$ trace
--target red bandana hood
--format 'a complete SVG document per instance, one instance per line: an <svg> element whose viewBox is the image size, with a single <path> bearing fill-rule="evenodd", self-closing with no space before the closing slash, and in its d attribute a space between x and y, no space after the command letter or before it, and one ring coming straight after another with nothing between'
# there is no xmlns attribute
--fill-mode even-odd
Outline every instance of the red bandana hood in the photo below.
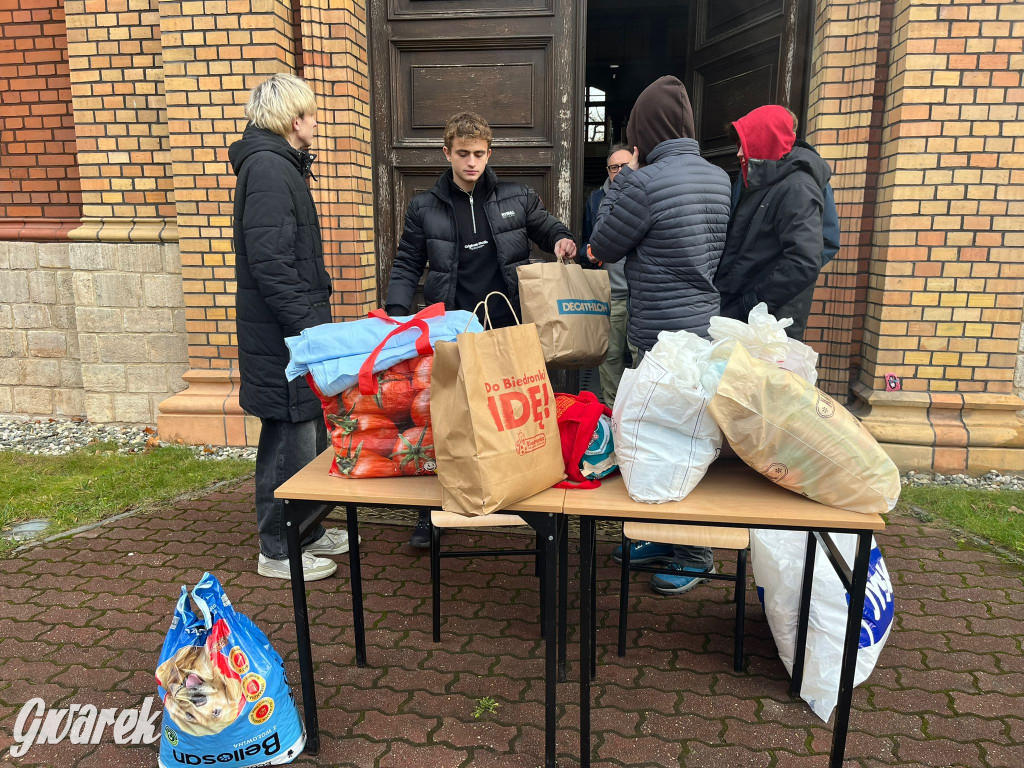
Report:
<svg viewBox="0 0 1024 768"><path fill-rule="evenodd" d="M733 123L735 129L740 141L744 156L741 165L743 180L746 185L748 163L750 159L776 161L790 152L796 139L792 115L782 106L768 105L757 108Z"/></svg>

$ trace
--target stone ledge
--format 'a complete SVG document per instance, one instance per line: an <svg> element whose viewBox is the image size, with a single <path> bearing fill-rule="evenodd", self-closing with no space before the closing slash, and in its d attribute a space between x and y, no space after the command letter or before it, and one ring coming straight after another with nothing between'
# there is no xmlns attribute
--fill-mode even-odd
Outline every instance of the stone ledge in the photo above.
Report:
<svg viewBox="0 0 1024 768"><path fill-rule="evenodd" d="M976 393L879 392L857 382L853 391L862 403L852 409L901 470L936 471L947 473L959 472L981 474L993 469L1000 471L1024 471L1024 401L1014 396Z"/></svg>
<svg viewBox="0 0 1024 768"><path fill-rule="evenodd" d="M80 225L68 234L69 239L76 241L89 242L138 243L178 243L177 221L173 219L141 218L83 218Z"/></svg>
<svg viewBox="0 0 1024 768"><path fill-rule="evenodd" d="M162 401L159 405L157 420L158 433L161 440L197 445L257 446L261 424L258 418L245 413L237 402L240 377L237 370L213 370L189 370L181 377L188 385L186 389Z"/></svg>
<svg viewBox="0 0 1024 768"><path fill-rule="evenodd" d="M70 232L80 226L81 220L77 218L4 218L0 223L0 241L16 241L43 242L66 241L70 240Z"/></svg>

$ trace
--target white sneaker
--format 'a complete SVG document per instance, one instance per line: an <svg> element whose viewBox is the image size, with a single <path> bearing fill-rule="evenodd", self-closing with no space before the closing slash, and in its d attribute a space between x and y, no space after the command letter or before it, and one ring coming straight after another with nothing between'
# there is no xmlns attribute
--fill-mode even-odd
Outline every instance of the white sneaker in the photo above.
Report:
<svg viewBox="0 0 1024 768"><path fill-rule="evenodd" d="M303 553L301 558L305 582L318 580L328 577L335 573L337 565L334 561L307 553ZM263 576L290 580L291 576L289 559L277 560L270 559L259 553L257 573Z"/></svg>
<svg viewBox="0 0 1024 768"><path fill-rule="evenodd" d="M339 555L349 552L349 545L348 534L346 530L337 528L326 529L324 535L316 541L303 549L305 553L317 555Z"/></svg>

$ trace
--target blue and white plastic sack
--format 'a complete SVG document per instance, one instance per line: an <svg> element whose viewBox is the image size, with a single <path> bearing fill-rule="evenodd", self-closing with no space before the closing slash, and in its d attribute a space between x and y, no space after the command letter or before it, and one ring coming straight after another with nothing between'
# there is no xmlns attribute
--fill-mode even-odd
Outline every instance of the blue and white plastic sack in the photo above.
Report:
<svg viewBox="0 0 1024 768"><path fill-rule="evenodd" d="M815 561L814 579L810 605L806 653L801 695L816 715L827 722L837 702L849 597L846 590L825 554L819 549ZM782 662L791 676L796 652L800 597L807 539L807 533L790 531L750 529L751 562L757 589ZM867 585L854 684L858 685L868 678L874 668L891 630L894 619L894 600L892 583L879 547L873 539L870 555ZM832 534L833 538L847 563L853 564L858 536L852 534Z"/></svg>
<svg viewBox="0 0 1024 768"><path fill-rule="evenodd" d="M291 763L305 747L305 732L288 684L283 662L262 631L246 616L235 611L216 578L206 572L191 594L197 613L190 604L187 588L183 586L160 656L156 674L159 695L164 705L159 757L159 768L177 768L181 766L212 765L234 768Z"/></svg>

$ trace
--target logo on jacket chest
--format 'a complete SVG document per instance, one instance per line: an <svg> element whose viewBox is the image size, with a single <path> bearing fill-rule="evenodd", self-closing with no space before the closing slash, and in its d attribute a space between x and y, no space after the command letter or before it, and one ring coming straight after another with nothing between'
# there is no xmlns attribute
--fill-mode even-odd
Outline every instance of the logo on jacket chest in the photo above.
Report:
<svg viewBox="0 0 1024 768"><path fill-rule="evenodd" d="M515 212L510 210L511 211L505 211L500 214L502 218L510 218L515 216Z"/></svg>

